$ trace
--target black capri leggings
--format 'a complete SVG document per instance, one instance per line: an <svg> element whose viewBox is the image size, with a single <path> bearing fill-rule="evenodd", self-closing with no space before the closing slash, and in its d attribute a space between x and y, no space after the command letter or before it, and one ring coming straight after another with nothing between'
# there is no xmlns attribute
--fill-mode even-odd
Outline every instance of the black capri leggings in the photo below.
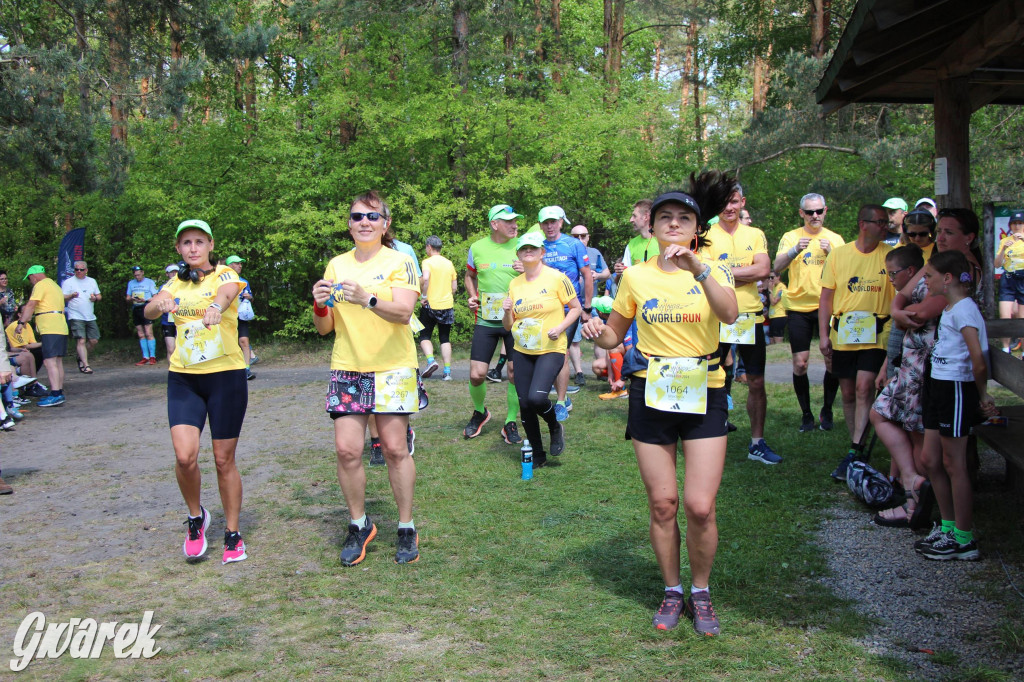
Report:
<svg viewBox="0 0 1024 682"><path fill-rule="evenodd" d="M548 396L556 376L563 366L565 359L565 353L548 353L537 355L526 354L514 349L512 359L515 367L514 380L520 405L521 419L527 437L530 441L535 456L546 455L541 436L538 417L543 418L550 428L554 428L557 422L552 404Z"/></svg>

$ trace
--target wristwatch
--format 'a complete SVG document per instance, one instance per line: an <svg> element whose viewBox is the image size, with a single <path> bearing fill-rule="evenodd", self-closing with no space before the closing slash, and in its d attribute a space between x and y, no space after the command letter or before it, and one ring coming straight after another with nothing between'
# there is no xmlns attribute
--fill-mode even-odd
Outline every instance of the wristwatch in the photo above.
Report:
<svg viewBox="0 0 1024 682"><path fill-rule="evenodd" d="M588 314L592 313L592 307L583 307L582 310Z"/></svg>
<svg viewBox="0 0 1024 682"><path fill-rule="evenodd" d="M366 305L364 307L368 309L374 309L377 304L378 300L375 295L370 295Z"/></svg>

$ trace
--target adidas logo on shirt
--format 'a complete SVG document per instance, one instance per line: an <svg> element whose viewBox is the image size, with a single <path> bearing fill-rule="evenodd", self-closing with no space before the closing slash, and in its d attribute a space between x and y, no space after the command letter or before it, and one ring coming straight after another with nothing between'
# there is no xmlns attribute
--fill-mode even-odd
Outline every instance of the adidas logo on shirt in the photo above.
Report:
<svg viewBox="0 0 1024 682"><path fill-rule="evenodd" d="M688 291L687 292L688 295L700 295L702 294L701 289L697 286L696 285Z"/></svg>

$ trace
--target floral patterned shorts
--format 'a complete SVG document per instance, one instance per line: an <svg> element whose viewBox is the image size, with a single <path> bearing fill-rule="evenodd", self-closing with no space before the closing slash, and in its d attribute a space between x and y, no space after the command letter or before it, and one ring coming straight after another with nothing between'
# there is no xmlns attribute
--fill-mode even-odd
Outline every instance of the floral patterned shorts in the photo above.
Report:
<svg viewBox="0 0 1024 682"><path fill-rule="evenodd" d="M364 373L339 370L331 370L329 384L326 397L326 410L333 420L341 416L356 414L375 414L375 372ZM430 402L417 370L417 385L419 396L419 410L425 409Z"/></svg>

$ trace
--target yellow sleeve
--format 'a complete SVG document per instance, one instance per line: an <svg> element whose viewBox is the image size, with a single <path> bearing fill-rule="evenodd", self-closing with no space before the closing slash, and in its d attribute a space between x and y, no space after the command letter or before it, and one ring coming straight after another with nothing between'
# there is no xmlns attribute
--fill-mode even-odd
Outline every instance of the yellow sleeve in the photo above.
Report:
<svg viewBox="0 0 1024 682"><path fill-rule="evenodd" d="M568 305L569 301L576 298L576 294L575 289L570 280L563 274L561 274L556 288L559 300L563 305Z"/></svg>
<svg viewBox="0 0 1024 682"><path fill-rule="evenodd" d="M759 229L757 230L759 238L757 247L755 249L755 255L762 253L767 255L768 251L767 238L762 230Z"/></svg>
<svg viewBox="0 0 1024 682"><path fill-rule="evenodd" d="M404 259L397 264L390 274L388 280L392 288L405 289L420 292L420 285L414 263L411 258L404 254Z"/></svg>
<svg viewBox="0 0 1024 682"><path fill-rule="evenodd" d="M636 317L636 304L631 289L631 285L634 271L627 269L623 274L613 304L613 310L625 318L632 319Z"/></svg>
<svg viewBox="0 0 1024 682"><path fill-rule="evenodd" d="M837 281L836 274L836 249L832 249L826 258L822 273L821 282L822 287L835 290Z"/></svg>
<svg viewBox="0 0 1024 682"><path fill-rule="evenodd" d="M795 243L791 237L791 233L787 232L781 239L778 247L776 255L780 255L790 250Z"/></svg>

